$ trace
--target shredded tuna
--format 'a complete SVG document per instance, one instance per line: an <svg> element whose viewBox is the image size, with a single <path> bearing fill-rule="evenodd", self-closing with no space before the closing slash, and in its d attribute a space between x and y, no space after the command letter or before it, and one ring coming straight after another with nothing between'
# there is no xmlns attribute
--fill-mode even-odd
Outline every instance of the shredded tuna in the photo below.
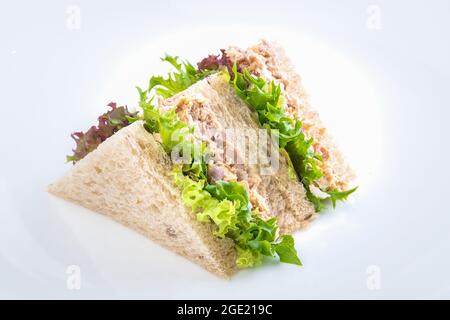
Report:
<svg viewBox="0 0 450 320"><path fill-rule="evenodd" d="M212 163L210 163L208 173L210 180L215 181L221 180L226 181L238 181L244 185L247 189L252 207L258 210L261 216L266 217L270 217L270 209L264 198L257 192L257 187L262 181L257 169L253 168L248 168L242 165L243 159L235 145L235 140L227 141L225 131L220 123L212 112L210 107L201 100L182 97L174 102L170 99L163 101L160 108L164 110L169 110L174 107L178 117L189 125L195 127L194 139L206 143L210 154ZM233 159L227 159L227 150Z"/></svg>
<svg viewBox="0 0 450 320"><path fill-rule="evenodd" d="M324 135L326 130L323 126L317 125L318 114L314 111L310 111L306 105L306 95L300 97L291 95L289 90L285 90L291 87L290 79L289 75L283 73L282 69L278 64L278 59L271 46L267 41L263 40L257 45L245 50L235 47L230 47L226 52L227 56L238 65L239 69L247 69L252 73L262 77L269 81L274 81L280 84L284 90L285 100L285 110L292 118L301 119L303 126L303 130L307 138L313 138L315 141L314 150L322 156L323 160L319 165L325 176L318 181L318 185L325 188L336 188L341 190L346 188L346 183L342 182L337 175L333 171L330 160L330 150L319 142ZM313 123L309 123L305 119L309 119Z"/></svg>

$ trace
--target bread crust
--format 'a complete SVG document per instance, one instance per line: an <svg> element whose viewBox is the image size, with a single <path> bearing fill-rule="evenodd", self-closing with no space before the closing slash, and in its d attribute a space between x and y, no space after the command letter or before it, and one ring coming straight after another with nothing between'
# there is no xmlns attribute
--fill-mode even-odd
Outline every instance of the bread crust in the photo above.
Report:
<svg viewBox="0 0 450 320"><path fill-rule="evenodd" d="M198 222L194 214L182 204L179 188L173 183L173 177L169 176L171 168L170 161L159 144L145 129L141 120L120 130L101 144L97 149L75 164L60 180L49 186L48 191L52 194L107 216L184 257L198 264L218 276L227 278L236 272L236 253L232 240L216 238L213 233L214 226L210 223Z"/></svg>
<svg viewBox="0 0 450 320"><path fill-rule="evenodd" d="M247 178L241 181L248 186L250 198L254 207L258 208L262 218L277 217L280 233L291 233L305 227L316 215L312 203L307 199L305 189L298 179L290 177L288 161L284 154L280 154L277 147L273 151L277 153L276 160L276 168L272 172L263 170L268 166L264 164L250 164L247 156L255 150L250 150L258 141L251 141L251 143L235 144L235 152L245 160L239 165L229 165L233 172L241 170ZM164 102L166 108L179 108L183 103L189 115L190 125L201 127L207 125L207 129L213 129L220 132L232 129L239 129L244 135L244 140L250 141L256 138L251 133L257 133L260 128L256 112L250 109L237 95L224 76L219 73L210 76ZM201 139L209 146L214 143L209 135L202 135ZM261 159L268 151L259 144L256 152L262 154ZM265 202L266 209L257 206L261 200ZM224 153L223 145L214 153ZM227 149L230 144L229 139L226 144ZM247 133L240 129L248 129Z"/></svg>
<svg viewBox="0 0 450 320"><path fill-rule="evenodd" d="M286 110L293 119L299 119L303 124L303 128L306 136L314 139L314 150L323 156L324 160L321 166L325 176L319 181L319 185L325 189L337 189L341 191L348 189L355 178L355 174L343 156L331 135L323 124L317 112L311 105L300 76L296 71L291 61L287 56L284 49L276 43L267 41L263 39L256 45L245 50L235 47L230 47L225 53L242 68L246 68L250 71L259 75L269 81L273 80L282 85L286 100Z"/></svg>
<svg viewBox="0 0 450 320"><path fill-rule="evenodd" d="M195 215L182 204L180 192L169 175L171 168L170 160L154 137L145 130L142 121L137 121L116 133L74 166L67 174L55 183L49 186L48 191L52 194L107 216L201 266L216 275L227 278L236 272L236 252L232 240L213 237L214 224L197 222ZM354 174L310 103L299 76L282 48L276 44L262 40L259 44L246 50L230 47L226 54L241 66L269 80L274 80L282 84L287 102L287 111L292 118L301 120L307 136L314 138L316 151L326 155L323 170L326 176L319 182L326 188L347 189L354 178ZM279 170L273 175L259 177L258 191L268 203L270 216L276 216L282 233L291 233L307 225L316 215L313 206L308 200L303 186L299 181L289 178L287 159L281 154ZM217 74L199 82L183 92L164 102L172 106L184 99L202 101L220 128L259 128L257 116L235 93L232 87Z"/></svg>

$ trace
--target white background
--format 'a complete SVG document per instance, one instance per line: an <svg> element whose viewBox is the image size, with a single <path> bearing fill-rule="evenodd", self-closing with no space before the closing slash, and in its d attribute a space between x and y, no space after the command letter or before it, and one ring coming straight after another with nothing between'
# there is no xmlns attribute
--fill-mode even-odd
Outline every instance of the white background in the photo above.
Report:
<svg viewBox="0 0 450 320"><path fill-rule="evenodd" d="M2 1L0 13L0 92L2 117L0 128L0 298L251 298L450 298L450 260L449 159L450 57L449 30L450 2L443 1L122 1ZM304 266L274 265L241 272L229 281L222 280L108 219L50 196L45 192L46 186L70 168L63 159L73 146L69 133L75 130L87 129L112 99L133 107L138 99L133 85L145 86L150 75L166 70L157 59L166 51L194 61L229 44L248 45L257 41L261 36L283 43L302 76L313 101L358 173L360 189L350 202L324 214L307 229L295 235ZM72 265L80 266L82 287L75 291L67 287L67 268ZM72 4L80 10L80 24L74 23Z"/></svg>

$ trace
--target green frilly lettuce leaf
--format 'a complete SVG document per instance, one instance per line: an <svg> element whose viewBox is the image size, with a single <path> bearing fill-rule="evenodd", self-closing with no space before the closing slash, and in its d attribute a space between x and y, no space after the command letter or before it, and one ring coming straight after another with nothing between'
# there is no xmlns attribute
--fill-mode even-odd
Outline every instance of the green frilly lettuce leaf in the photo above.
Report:
<svg viewBox="0 0 450 320"><path fill-rule="evenodd" d="M347 191L329 190L320 190L329 195L326 199L317 197L311 190L311 186L323 176L320 166L322 157L314 152L312 147L313 139L306 137L302 130L302 123L297 119L292 119L284 109L284 99L280 85L273 81L269 82L260 77L253 75L246 69L240 72L235 63L232 69L233 74L231 82L237 95L242 99L257 112L259 121L262 126L270 130L272 134L277 135L280 148L284 148L288 156L289 167L294 169L305 188L307 197L313 204L317 213L325 208L329 200L335 208L337 201L341 201L346 200L348 196L356 190L356 188Z"/></svg>

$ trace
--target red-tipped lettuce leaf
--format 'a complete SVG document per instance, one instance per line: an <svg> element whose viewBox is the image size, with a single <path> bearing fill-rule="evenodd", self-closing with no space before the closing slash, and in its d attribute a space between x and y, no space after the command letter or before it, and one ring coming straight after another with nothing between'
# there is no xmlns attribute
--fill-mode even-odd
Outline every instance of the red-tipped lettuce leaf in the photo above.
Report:
<svg viewBox="0 0 450 320"><path fill-rule="evenodd" d="M137 112L133 113L129 112L126 106L117 107L116 103L112 102L107 105L112 109L98 117L98 126L93 126L85 132L75 132L70 135L76 141L76 148L72 150L74 154L67 156L67 161L75 163L85 157L89 153L96 149L100 144L120 129L127 126L132 122L131 119L137 117Z"/></svg>

